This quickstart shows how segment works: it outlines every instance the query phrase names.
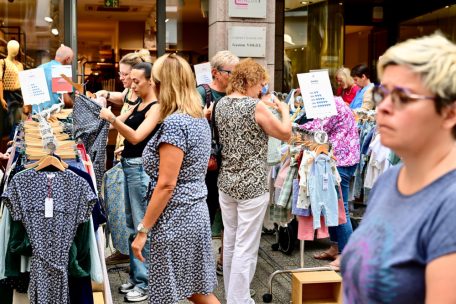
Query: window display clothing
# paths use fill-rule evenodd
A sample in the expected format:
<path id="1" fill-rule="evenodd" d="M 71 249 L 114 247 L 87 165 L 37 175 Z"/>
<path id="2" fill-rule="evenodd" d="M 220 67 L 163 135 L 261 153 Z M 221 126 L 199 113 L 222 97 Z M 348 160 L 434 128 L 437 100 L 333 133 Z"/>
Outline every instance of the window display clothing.
<path id="1" fill-rule="evenodd" d="M 12 179 L 6 191 L 2 196 L 2 200 L 8 208 L 14 220 L 23 222 L 30 240 L 33 252 L 31 267 L 31 274 L 29 290 L 30 303 L 68 303 L 68 256 L 78 225 L 88 220 L 97 198 L 85 180 L 69 170 L 61 172 L 40 172 L 30 169 L 17 174 Z"/>
<path id="2" fill-rule="evenodd" d="M 146 212 L 148 201 L 146 195 L 150 179 L 144 169 L 142 156 L 144 148 L 157 130 L 157 126 L 144 140 L 136 144 L 132 144 L 126 138 L 124 141 L 124 149 L 122 153 L 121 162 L 124 178 L 125 215 L 127 232 L 129 236 L 136 233 L 136 228 L 141 222 Z M 130 270 L 129 277 L 129 281 L 137 287 L 147 292 L 148 276 L 148 250 L 150 242 L 147 240 L 143 253 L 146 258 L 146 262 L 142 262 L 135 257 L 131 249 L 131 243 L 134 239 L 129 239 Z M 125 124 L 129 127 L 136 131 L 143 122 L 150 108 L 157 104 L 157 101 L 153 101 L 141 110 L 137 110 L 141 103 L 137 105 L 130 116 L 125 120 Z"/>
<path id="3" fill-rule="evenodd" d="M 427 265 L 434 260 L 443 256 L 456 253 L 456 220 L 456 206 L 455 202 L 456 188 L 454 181 L 456 177 L 456 170 L 450 171 L 413 195 L 402 195 L 397 188 L 397 181 L 402 165 L 397 165 L 381 175 L 371 191 L 366 212 L 360 225 L 353 234 L 342 255 L 341 270 L 343 278 L 344 303 L 424 303 L 426 290 L 425 281 Z"/>
<path id="4" fill-rule="evenodd" d="M 12 61 L 8 59 L 2 59 L 0 62 L 0 80 L 3 85 L 3 97 L 7 103 L 8 109 L 7 111 L 0 106 L 0 138 L 2 137 L 4 131 L 10 131 L 10 139 L 13 139 L 15 126 L 21 119 L 21 114 L 23 105 L 23 101 L 19 79 L 19 72 L 23 70 L 23 64 L 16 60 Z"/>
<path id="5" fill-rule="evenodd" d="M 149 303 L 158 304 L 168 304 L 175 303 L 194 294 L 207 294 L 213 292 L 217 284 L 208 210 L 206 203 L 207 192 L 204 180 L 210 153 L 211 137 L 209 125 L 205 118 L 194 118 L 186 114 L 175 113 L 167 117 L 144 149 L 143 156 L 144 167 L 151 180 L 150 189 L 154 189 L 158 181 L 159 155 L 159 146 L 163 143 L 170 144 L 180 149 L 185 153 L 173 194 L 163 212 L 150 232 L 150 260 L 149 279 Z"/>

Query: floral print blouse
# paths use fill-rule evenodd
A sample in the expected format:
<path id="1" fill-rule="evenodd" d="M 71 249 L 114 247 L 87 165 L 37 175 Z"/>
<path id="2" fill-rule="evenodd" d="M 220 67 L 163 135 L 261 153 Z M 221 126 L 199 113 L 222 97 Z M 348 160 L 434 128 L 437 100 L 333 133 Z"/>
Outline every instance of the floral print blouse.
<path id="1" fill-rule="evenodd" d="M 311 131 L 323 129 L 328 134 L 329 140 L 333 147 L 334 155 L 337 159 L 337 166 L 351 166 L 359 163 L 360 159 L 360 141 L 355 117 L 352 111 L 346 103 L 339 97 L 335 97 L 336 108 L 338 114 L 334 116 L 323 119 L 316 119 L 300 126 L 301 129 L 311 130 Z"/>

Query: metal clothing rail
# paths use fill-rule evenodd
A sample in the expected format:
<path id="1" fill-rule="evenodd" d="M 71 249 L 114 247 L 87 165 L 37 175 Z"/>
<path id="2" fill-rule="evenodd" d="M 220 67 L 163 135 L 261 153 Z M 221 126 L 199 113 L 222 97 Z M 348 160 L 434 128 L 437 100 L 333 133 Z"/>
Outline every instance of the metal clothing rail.
<path id="1" fill-rule="evenodd" d="M 273 298 L 272 293 L 272 284 L 275 276 L 281 274 L 287 274 L 304 272 L 319 271 L 332 271 L 336 269 L 331 266 L 311 267 L 305 269 L 304 265 L 305 241 L 300 239 L 300 268 L 292 269 L 283 269 L 274 271 L 269 277 L 268 282 L 268 289 L 269 293 L 265 293 L 263 296 L 263 303 L 271 303 Z M 313 131 L 302 129 L 296 124 L 292 124 L 292 131 L 296 133 L 302 133 L 311 136 L 314 140 L 320 144 L 327 143 L 331 148 L 331 145 L 328 141 L 327 133 L 321 130 Z"/>
<path id="2" fill-rule="evenodd" d="M 269 277 L 268 282 L 268 289 L 269 293 L 265 293 L 262 298 L 264 303 L 271 303 L 273 298 L 272 284 L 275 276 L 281 274 L 287 274 L 304 272 L 319 271 L 331 271 L 336 270 L 331 266 L 311 267 L 305 268 L 304 265 L 304 256 L 305 242 L 304 240 L 300 240 L 300 268 L 293 269 L 289 269 L 285 270 L 286 269 L 278 270 L 274 271 Z"/>

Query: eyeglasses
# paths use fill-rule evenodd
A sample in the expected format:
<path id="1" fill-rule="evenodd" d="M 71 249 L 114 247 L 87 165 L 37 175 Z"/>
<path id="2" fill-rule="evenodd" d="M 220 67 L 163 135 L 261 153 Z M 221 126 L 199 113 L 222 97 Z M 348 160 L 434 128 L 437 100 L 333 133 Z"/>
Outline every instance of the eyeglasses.
<path id="1" fill-rule="evenodd" d="M 437 98 L 435 97 L 427 96 L 410 93 L 407 89 L 399 87 L 395 87 L 391 90 L 388 90 L 385 86 L 379 85 L 373 88 L 372 94 L 373 100 L 377 106 L 387 97 L 390 95 L 394 106 L 397 108 L 402 108 L 407 104 L 421 100 L 427 100 L 425 99 L 434 100 Z"/>
<path id="2" fill-rule="evenodd" d="M 119 77 L 124 77 L 125 78 L 129 76 L 129 73 L 126 73 L 118 72 Z"/>
<path id="3" fill-rule="evenodd" d="M 233 72 L 230 70 L 226 70 L 218 68 L 217 70 L 220 72 L 224 72 L 228 74 L 229 75 Z"/>

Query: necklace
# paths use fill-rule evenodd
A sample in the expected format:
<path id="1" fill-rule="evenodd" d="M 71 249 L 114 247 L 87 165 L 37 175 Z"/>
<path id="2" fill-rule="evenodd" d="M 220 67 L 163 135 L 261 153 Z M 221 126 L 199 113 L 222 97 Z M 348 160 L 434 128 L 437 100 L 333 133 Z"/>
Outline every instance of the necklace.
<path id="1" fill-rule="evenodd" d="M 346 89 L 343 89 L 343 94 L 348 96 L 349 95 L 350 95 L 354 86 L 353 85 L 349 88 L 351 89 L 347 92 L 349 93 L 347 93 Z"/>

